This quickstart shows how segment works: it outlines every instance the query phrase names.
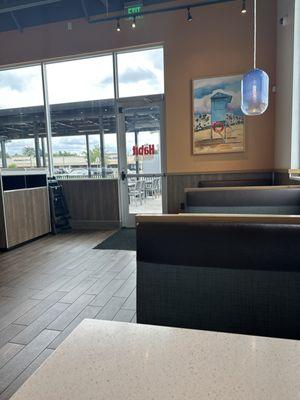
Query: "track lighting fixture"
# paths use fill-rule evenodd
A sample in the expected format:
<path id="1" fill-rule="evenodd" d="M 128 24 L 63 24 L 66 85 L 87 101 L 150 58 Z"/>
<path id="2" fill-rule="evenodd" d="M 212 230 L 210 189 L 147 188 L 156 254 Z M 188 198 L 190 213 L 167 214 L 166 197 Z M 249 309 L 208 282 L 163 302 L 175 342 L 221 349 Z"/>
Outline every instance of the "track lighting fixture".
<path id="1" fill-rule="evenodd" d="M 246 14 L 247 13 L 246 4 L 246 0 L 242 0 L 242 7 L 241 12 L 242 14 Z"/>
<path id="2" fill-rule="evenodd" d="M 197 4 L 193 4 L 192 6 L 185 6 L 175 7 L 171 9 L 167 9 L 166 11 L 171 11 L 179 9 L 186 9 L 187 15 L 187 22 L 191 22 L 193 21 L 193 17 L 191 11 L 191 7 L 195 7 L 200 6 L 203 4 L 201 3 Z M 111 20 L 115 19 L 117 21 L 116 24 L 116 31 L 119 32 L 121 31 L 120 19 L 121 19 L 125 18 L 122 16 L 115 18 L 112 17 Z M 245 14 L 247 13 L 247 9 L 246 4 L 247 4 L 247 0 L 241 0 L 242 3 L 241 14 Z M 131 28 L 134 29 L 136 28 L 136 15 L 132 15 L 134 16 L 131 16 Z M 138 14 L 138 17 L 147 14 L 158 12 L 155 10 L 145 13 L 142 12 Z M 107 20 L 107 18 L 102 20 L 89 21 L 92 22 L 102 22 Z M 228 0 L 223 0 L 226 1 Z"/>
<path id="3" fill-rule="evenodd" d="M 192 16 L 190 11 L 190 7 L 187 7 L 187 20 L 188 22 L 192 22 Z"/>
<path id="4" fill-rule="evenodd" d="M 131 26 L 134 30 L 136 27 L 136 18 L 134 15 L 133 20 Z"/>
<path id="5" fill-rule="evenodd" d="M 121 31 L 120 22 L 120 21 L 118 18 L 117 21 L 116 31 L 119 32 Z"/>

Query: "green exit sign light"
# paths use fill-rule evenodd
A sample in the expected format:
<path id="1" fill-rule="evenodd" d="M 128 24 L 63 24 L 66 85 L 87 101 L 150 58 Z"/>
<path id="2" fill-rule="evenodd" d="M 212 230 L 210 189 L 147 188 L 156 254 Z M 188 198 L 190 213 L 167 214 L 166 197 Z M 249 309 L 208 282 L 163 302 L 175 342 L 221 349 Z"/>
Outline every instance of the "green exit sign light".
<path id="1" fill-rule="evenodd" d="M 143 3 L 143 1 L 141 0 L 134 0 L 136 1 L 131 1 L 125 2 L 124 7 L 124 12 L 129 18 L 133 18 L 133 17 L 142 13 Z"/>
<path id="2" fill-rule="evenodd" d="M 137 6 L 133 6 L 127 7 L 127 15 L 129 15 L 129 16 L 141 13 L 142 9 L 142 6 L 140 5 L 135 5 Z"/>

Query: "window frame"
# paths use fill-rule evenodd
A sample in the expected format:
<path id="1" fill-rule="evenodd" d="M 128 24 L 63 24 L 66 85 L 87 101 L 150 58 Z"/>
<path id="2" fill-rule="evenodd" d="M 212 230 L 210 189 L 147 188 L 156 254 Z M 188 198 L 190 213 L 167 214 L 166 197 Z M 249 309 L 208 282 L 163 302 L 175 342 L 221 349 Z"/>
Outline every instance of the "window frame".
<path id="1" fill-rule="evenodd" d="M 43 102 L 42 107 L 44 108 L 45 118 L 45 130 L 48 148 L 48 163 L 47 168 L 50 176 L 54 176 L 54 163 L 52 145 L 51 114 L 50 111 L 51 106 L 49 101 L 46 65 L 86 59 L 95 57 L 108 56 L 112 56 L 113 78 L 114 95 L 113 99 L 106 99 L 109 100 L 114 100 L 116 107 L 116 112 L 119 99 L 120 100 L 125 101 L 131 99 L 134 101 L 135 98 L 148 96 L 148 95 L 144 95 L 128 97 L 119 97 L 119 86 L 118 73 L 117 58 L 119 54 L 151 50 L 158 49 L 162 49 L 163 65 L 163 86 L 164 92 L 159 94 L 149 95 L 149 96 L 164 96 L 166 86 L 165 81 L 165 48 L 163 43 L 157 43 L 155 44 L 143 45 L 139 46 L 122 48 L 111 51 L 101 51 L 62 57 L 51 58 L 38 61 L 7 65 L 0 67 L 0 72 L 3 71 L 29 67 L 39 66 L 41 69 L 43 96 Z M 84 179 L 89 179 L 89 177 L 85 177 Z M 118 132 L 116 132 L 116 133 L 118 137 Z"/>

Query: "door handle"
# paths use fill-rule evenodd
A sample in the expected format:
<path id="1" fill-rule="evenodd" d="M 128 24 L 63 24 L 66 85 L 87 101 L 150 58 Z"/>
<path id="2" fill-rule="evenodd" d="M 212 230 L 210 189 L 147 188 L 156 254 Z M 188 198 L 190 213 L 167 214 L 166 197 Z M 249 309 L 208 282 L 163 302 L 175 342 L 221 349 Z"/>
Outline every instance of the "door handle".
<path id="1" fill-rule="evenodd" d="M 127 177 L 124 171 L 122 171 L 121 174 L 121 179 L 123 182 L 126 178 Z"/>

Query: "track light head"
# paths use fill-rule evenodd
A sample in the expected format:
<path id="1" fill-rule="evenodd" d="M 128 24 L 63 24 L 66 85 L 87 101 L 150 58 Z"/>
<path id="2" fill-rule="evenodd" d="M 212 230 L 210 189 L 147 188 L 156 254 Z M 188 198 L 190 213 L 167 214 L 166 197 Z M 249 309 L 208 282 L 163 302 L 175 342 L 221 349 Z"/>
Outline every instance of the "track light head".
<path id="1" fill-rule="evenodd" d="M 192 22 L 192 16 L 190 11 L 190 7 L 187 7 L 187 20 L 188 22 Z"/>
<path id="2" fill-rule="evenodd" d="M 241 14 L 246 14 L 247 13 L 246 4 L 246 0 L 242 0 L 242 5 Z"/>
<path id="3" fill-rule="evenodd" d="M 120 22 L 120 21 L 118 18 L 117 21 L 116 31 L 119 32 L 121 31 Z"/>
<path id="4" fill-rule="evenodd" d="M 136 18 L 134 15 L 133 20 L 131 26 L 134 30 L 136 27 Z"/>

